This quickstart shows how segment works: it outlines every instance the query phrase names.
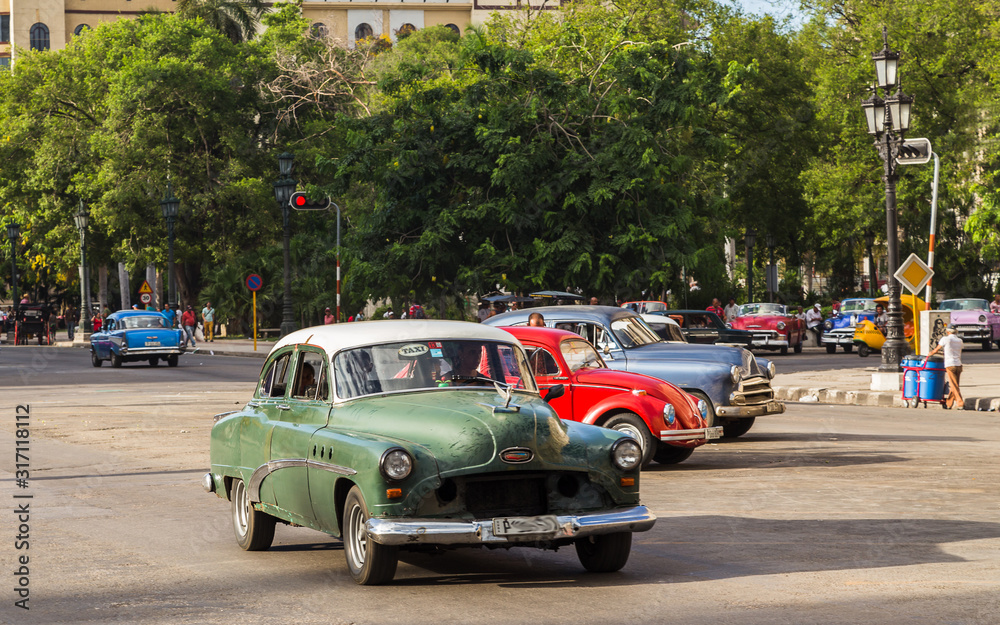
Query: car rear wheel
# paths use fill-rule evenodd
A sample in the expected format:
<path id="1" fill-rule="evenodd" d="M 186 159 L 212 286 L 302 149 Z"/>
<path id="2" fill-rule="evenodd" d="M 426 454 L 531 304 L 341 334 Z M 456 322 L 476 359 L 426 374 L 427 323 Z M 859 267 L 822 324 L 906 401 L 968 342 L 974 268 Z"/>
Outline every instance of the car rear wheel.
<path id="1" fill-rule="evenodd" d="M 579 560 L 586 570 L 593 572 L 614 572 L 620 570 L 627 563 L 630 553 L 632 538 L 632 532 L 616 533 L 585 537 L 576 541 L 575 546 Z"/>
<path id="2" fill-rule="evenodd" d="M 836 351 L 836 345 L 831 343 L 826 345 L 826 352 L 829 354 L 834 354 Z"/>
<path id="3" fill-rule="evenodd" d="M 787 355 L 788 351 L 788 346 L 786 345 L 780 347 L 780 354 L 783 355 Z"/>
<path id="4" fill-rule="evenodd" d="M 843 346 L 844 352 L 847 353 L 851 353 L 853 350 L 853 345 L 849 344 Z"/>
<path id="5" fill-rule="evenodd" d="M 110 354 L 110 358 L 111 366 L 116 368 L 120 368 L 123 362 L 121 356 L 113 351 Z"/>
<path id="6" fill-rule="evenodd" d="M 730 420 L 723 423 L 723 438 L 736 438 L 748 432 L 755 422 L 755 417 L 751 417 L 747 418 L 743 418 Z"/>
<path id="7" fill-rule="evenodd" d="M 178 355 L 175 354 L 167 356 L 166 360 L 169 367 L 175 367 L 178 365 L 179 359 Z"/>
<path id="8" fill-rule="evenodd" d="M 796 343 L 793 349 L 795 354 L 802 353 L 803 347 L 803 341 L 801 340 L 797 343 Z"/>
<path id="9" fill-rule="evenodd" d="M 271 546 L 274 535 L 276 519 L 268 514 L 258 511 L 253 508 L 244 484 L 241 479 L 236 479 L 232 482 L 230 494 L 231 506 L 234 529 L 238 544 L 243 549 L 249 551 L 261 551 L 266 550 Z"/>
<path id="10" fill-rule="evenodd" d="M 349 492 L 345 504 L 342 521 L 344 550 L 348 567 L 354 580 L 361 585 L 375 585 L 387 582 L 393 579 L 398 564 L 398 547 L 380 545 L 367 536 L 365 525 L 370 516 L 360 489 L 356 486 Z"/>
<path id="11" fill-rule="evenodd" d="M 97 356 L 96 351 L 92 350 L 91 355 L 92 367 L 101 367 L 104 361 Z"/>
<path id="12" fill-rule="evenodd" d="M 858 344 L 858 353 L 859 357 L 866 357 L 871 353 L 870 347 L 866 344 Z"/>
<path id="13" fill-rule="evenodd" d="M 150 358 L 149 363 L 150 366 L 154 367 L 158 365 L 159 363 L 159 358 L 155 357 L 154 358 Z"/>
<path id="14" fill-rule="evenodd" d="M 630 412 L 615 414 L 604 423 L 604 427 L 624 433 L 635 439 L 640 445 L 642 449 L 642 459 L 641 466 L 644 468 L 652 462 L 658 441 L 653 437 L 645 423 L 638 415 Z"/>
<path id="15" fill-rule="evenodd" d="M 694 448 L 674 446 L 665 444 L 658 445 L 653 457 L 656 462 L 664 465 L 677 464 L 684 461 L 692 455 Z"/>

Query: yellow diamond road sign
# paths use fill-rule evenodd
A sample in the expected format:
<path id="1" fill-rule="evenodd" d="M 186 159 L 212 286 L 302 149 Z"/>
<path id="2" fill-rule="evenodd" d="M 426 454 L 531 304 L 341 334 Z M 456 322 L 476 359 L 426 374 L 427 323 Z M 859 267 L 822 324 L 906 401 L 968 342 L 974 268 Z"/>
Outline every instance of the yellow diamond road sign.
<path id="1" fill-rule="evenodd" d="M 918 293 L 923 289 L 934 274 L 933 270 L 915 254 L 911 254 L 901 265 L 894 275 L 896 279 L 912 293 Z"/>

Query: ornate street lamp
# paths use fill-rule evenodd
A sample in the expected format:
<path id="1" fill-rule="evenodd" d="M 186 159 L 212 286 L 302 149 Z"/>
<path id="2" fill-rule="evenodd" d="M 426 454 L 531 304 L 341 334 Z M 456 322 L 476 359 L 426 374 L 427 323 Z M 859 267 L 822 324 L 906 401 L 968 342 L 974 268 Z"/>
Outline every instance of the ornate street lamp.
<path id="1" fill-rule="evenodd" d="M 769 232 L 766 236 L 766 242 L 769 252 L 769 262 L 766 279 L 768 294 L 768 301 L 773 303 L 773 293 L 777 287 L 777 275 L 774 258 L 774 250 L 776 242 L 774 235 Z"/>
<path id="2" fill-rule="evenodd" d="M 7 224 L 7 234 L 11 247 L 12 281 L 13 293 L 12 291 L 13 310 L 15 314 L 14 318 L 16 319 L 19 305 L 17 268 L 16 259 L 16 245 L 20 235 L 20 225 L 13 221 Z"/>
<path id="3" fill-rule="evenodd" d="M 282 211 L 283 223 L 283 285 L 284 291 L 282 320 L 279 333 L 283 336 L 295 331 L 296 327 L 294 320 L 291 291 L 290 229 L 290 215 L 291 209 L 289 201 L 298 183 L 291 176 L 294 166 L 294 155 L 286 152 L 278 156 L 280 178 L 273 183 L 276 201 Z"/>
<path id="4" fill-rule="evenodd" d="M 753 302 L 753 274 L 754 270 L 753 259 L 753 251 L 756 240 L 756 230 L 753 228 L 748 228 L 745 234 L 745 241 L 747 253 L 747 274 L 748 296 L 748 304 Z"/>
<path id="5" fill-rule="evenodd" d="M 79 210 L 74 216 L 76 225 L 80 233 L 81 249 L 80 281 L 81 285 L 81 310 L 79 330 L 79 337 L 81 341 L 89 340 L 91 329 L 91 320 L 90 316 L 91 308 L 89 273 L 86 258 L 86 236 L 90 214 L 84 201 L 81 199 L 79 203 Z"/>
<path id="6" fill-rule="evenodd" d="M 903 336 L 902 310 L 900 300 L 900 284 L 894 275 L 898 266 L 898 240 L 896 206 L 897 157 L 903 142 L 903 136 L 908 129 L 913 98 L 902 94 L 897 75 L 899 53 L 888 49 L 887 30 L 883 27 L 884 49 L 871 55 L 876 67 L 877 84 L 871 97 L 862 103 L 869 132 L 875 139 L 875 145 L 883 161 L 886 210 L 888 282 L 889 290 L 889 304 L 887 312 L 886 339 L 881 352 L 882 362 L 878 371 L 882 373 L 894 373 L 899 371 L 901 358 L 910 350 Z M 878 89 L 883 89 L 884 99 L 879 98 Z M 897 90 L 890 95 L 893 86 Z"/>
<path id="7" fill-rule="evenodd" d="M 179 212 L 179 201 L 174 195 L 171 182 L 168 181 L 167 189 L 163 199 L 160 203 L 163 215 L 167 223 L 168 237 L 168 302 L 173 306 L 175 311 L 179 310 L 179 304 L 176 298 L 175 268 L 174 257 L 175 222 Z"/>

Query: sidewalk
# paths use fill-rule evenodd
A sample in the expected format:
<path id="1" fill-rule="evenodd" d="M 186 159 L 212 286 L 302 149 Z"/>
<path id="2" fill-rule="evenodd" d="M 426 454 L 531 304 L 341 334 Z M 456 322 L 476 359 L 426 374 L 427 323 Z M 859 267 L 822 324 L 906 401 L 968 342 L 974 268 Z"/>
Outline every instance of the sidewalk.
<path id="1" fill-rule="evenodd" d="M 874 366 L 867 368 L 800 372 L 783 374 L 779 372 L 773 381 L 775 398 L 789 402 L 813 402 L 833 404 L 896 407 L 904 407 L 901 391 L 870 391 L 871 375 L 878 367 Z M 1000 366 L 989 364 L 968 364 L 963 367 L 961 385 L 965 410 L 995 411 L 1000 410 Z M 926 406 L 941 409 L 940 404 L 928 402 Z"/>

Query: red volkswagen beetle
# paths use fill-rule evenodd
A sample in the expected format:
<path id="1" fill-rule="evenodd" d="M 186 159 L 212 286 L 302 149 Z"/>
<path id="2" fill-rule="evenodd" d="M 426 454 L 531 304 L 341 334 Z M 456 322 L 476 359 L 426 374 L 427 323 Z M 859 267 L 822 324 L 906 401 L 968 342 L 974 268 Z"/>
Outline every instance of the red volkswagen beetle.
<path id="1" fill-rule="evenodd" d="M 639 441 L 643 449 L 643 467 L 654 460 L 661 464 L 676 464 L 688 458 L 695 448 L 722 435 L 722 427 L 706 427 L 707 407 L 703 401 L 689 395 L 674 385 L 652 377 L 608 368 L 595 348 L 581 336 L 568 331 L 537 327 L 503 327 L 525 346 L 539 389 L 545 394 L 547 390 L 560 385 L 564 387 L 563 395 L 552 394 L 549 402 L 561 418 L 607 427 L 628 433 Z"/>

